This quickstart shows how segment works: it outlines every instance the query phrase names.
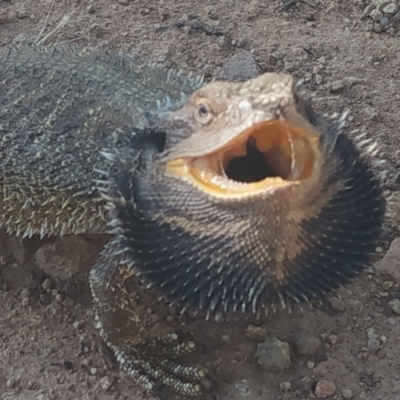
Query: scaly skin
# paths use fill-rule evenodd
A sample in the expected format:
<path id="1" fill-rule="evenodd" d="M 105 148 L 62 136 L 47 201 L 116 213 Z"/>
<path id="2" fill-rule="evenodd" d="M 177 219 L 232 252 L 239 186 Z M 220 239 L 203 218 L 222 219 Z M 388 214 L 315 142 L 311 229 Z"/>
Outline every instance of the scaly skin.
<path id="1" fill-rule="evenodd" d="M 6 47 L 0 49 L 0 183 L 1 187 L 0 198 L 2 209 L 0 216 L 0 226 L 24 236 L 41 235 L 55 235 L 104 232 L 106 227 L 103 209 L 104 202 L 99 195 L 94 181 L 97 176 L 95 169 L 109 169 L 109 163 L 99 154 L 103 147 L 116 147 L 135 146 L 135 140 L 130 137 L 129 130 L 147 125 L 147 116 L 157 112 L 157 104 L 168 96 L 176 106 L 201 83 L 201 79 L 194 79 L 147 64 L 140 60 L 101 52 L 95 50 L 70 47 Z"/>

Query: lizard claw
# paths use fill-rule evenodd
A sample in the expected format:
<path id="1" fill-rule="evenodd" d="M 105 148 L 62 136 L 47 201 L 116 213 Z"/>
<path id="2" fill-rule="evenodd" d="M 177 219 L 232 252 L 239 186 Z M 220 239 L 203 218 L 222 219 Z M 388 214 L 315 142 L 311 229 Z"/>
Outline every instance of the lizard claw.
<path id="1" fill-rule="evenodd" d="M 194 342 L 178 342 L 178 337 L 175 333 L 158 338 L 149 340 L 148 342 L 137 346 L 133 346 L 128 342 L 116 346 L 111 343 L 108 344 L 113 351 L 119 363 L 126 373 L 143 387 L 148 390 L 152 391 L 160 399 L 164 398 L 160 390 L 164 387 L 168 388 L 179 394 L 192 397 L 207 393 L 209 391 L 211 396 L 210 386 L 208 381 L 213 382 L 208 378 L 206 378 L 206 373 L 203 369 L 193 366 L 183 365 L 176 361 L 177 357 L 191 353 L 195 347 Z"/>

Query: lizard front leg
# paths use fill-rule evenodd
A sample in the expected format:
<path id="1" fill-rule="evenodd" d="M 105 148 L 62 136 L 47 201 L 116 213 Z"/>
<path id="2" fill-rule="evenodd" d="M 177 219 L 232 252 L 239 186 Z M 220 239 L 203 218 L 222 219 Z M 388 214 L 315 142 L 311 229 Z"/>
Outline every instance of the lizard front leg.
<path id="1" fill-rule="evenodd" d="M 205 386 L 205 372 L 199 368 L 180 364 L 177 358 L 193 351 L 195 347 L 192 341 L 180 342 L 176 333 L 168 332 L 155 337 L 150 332 L 155 323 L 153 313 L 149 313 L 148 307 L 141 304 L 141 297 L 152 294 L 145 290 L 138 293 L 139 284 L 135 283 L 136 277 L 133 271 L 133 266 L 126 263 L 116 241 L 112 240 L 104 249 L 98 261 L 90 273 L 90 283 L 93 296 L 97 322 L 102 338 L 114 354 L 118 362 L 125 372 L 144 388 L 161 397 L 159 389 L 164 386 L 179 394 L 187 396 L 196 396 L 207 390 Z M 157 302 L 156 296 L 153 301 Z"/>

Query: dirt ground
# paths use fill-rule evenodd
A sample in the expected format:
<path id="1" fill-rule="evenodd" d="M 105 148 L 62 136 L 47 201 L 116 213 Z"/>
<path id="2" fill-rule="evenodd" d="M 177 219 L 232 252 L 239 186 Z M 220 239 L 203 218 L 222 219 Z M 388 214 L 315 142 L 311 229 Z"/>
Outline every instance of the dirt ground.
<path id="1" fill-rule="evenodd" d="M 317 111 L 332 113 L 350 109 L 347 131 L 352 135 L 365 132 L 381 145 L 381 158 L 386 160 L 384 184 L 388 193 L 400 190 L 400 16 L 397 1 L 347 0 L 306 0 L 281 13 L 282 2 L 278 0 L 205 0 L 198 2 L 191 0 L 86 0 L 0 0 L 0 45 L 24 42 L 32 43 L 38 36 L 42 43 L 69 42 L 135 53 L 168 67 L 205 74 L 206 78 L 245 76 L 268 71 L 290 72 L 302 83 L 301 92 L 311 96 Z M 207 323 L 200 319 L 172 316 L 169 323 L 191 333 L 200 346 L 199 352 L 187 359 L 207 367 L 217 381 L 219 399 L 307 400 L 313 398 L 387 400 L 400 400 L 400 317 L 390 305 L 393 299 L 400 298 L 399 280 L 381 276 L 372 265 L 359 279 L 314 307 L 295 308 L 291 315 L 282 311 L 256 322 L 250 317 L 231 322 Z M 71 237 L 60 240 L 22 240 L 0 233 L 0 399 L 65 400 L 74 399 L 147 399 L 151 398 L 115 368 L 101 345 L 94 324 L 87 278 L 87 272 L 105 241 L 105 237 Z M 270 372 L 258 364 L 257 347 L 268 336 L 289 343 L 291 355 L 290 366 L 279 372 Z M 378 258 L 384 255 L 399 231 L 394 227 L 385 231 Z"/>

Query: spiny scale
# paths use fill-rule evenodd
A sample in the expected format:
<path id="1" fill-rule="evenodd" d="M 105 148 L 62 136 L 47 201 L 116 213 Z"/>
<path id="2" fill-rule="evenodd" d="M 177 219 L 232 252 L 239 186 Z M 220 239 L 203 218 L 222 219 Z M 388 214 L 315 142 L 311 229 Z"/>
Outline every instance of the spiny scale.
<path id="1" fill-rule="evenodd" d="M 0 226 L 23 237 L 88 233 L 105 232 L 104 203 L 95 185 L 102 187 L 103 183 L 94 181 L 98 172 L 108 170 L 112 164 L 99 153 L 102 148 L 135 147 L 137 142 L 133 132 L 135 128 L 147 126 L 148 122 L 147 115 L 157 114 L 157 103 L 168 97 L 168 107 L 178 106 L 183 99 L 202 85 L 202 77 L 188 76 L 178 71 L 167 70 L 155 64 L 149 64 L 139 58 L 113 54 L 99 50 L 72 46 L 0 47 L 0 131 L 2 139 L 0 143 L 0 177 L 1 183 L 0 202 L 2 209 L 0 216 Z"/>

